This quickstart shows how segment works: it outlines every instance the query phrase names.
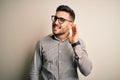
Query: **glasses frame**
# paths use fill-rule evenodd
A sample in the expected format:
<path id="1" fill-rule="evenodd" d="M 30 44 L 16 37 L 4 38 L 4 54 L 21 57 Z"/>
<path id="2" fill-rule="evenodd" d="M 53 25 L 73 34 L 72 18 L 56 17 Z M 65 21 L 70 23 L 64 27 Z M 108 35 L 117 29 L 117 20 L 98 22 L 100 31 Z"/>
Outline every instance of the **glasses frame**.
<path id="1" fill-rule="evenodd" d="M 60 17 L 58 17 L 54 15 L 53 16 L 52 14 L 51 19 L 53 22 L 58 20 L 59 23 L 62 24 L 66 21 L 71 22 L 73 21 L 71 20 L 70 20 Z M 55 20 L 55 18 L 56 18 L 56 19 Z"/>

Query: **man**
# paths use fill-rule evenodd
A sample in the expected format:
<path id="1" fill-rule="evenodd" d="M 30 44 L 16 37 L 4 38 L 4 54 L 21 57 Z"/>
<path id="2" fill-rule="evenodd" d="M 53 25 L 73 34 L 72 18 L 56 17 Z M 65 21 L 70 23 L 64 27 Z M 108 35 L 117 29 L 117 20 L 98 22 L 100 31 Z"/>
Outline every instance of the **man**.
<path id="1" fill-rule="evenodd" d="M 85 47 L 85 46 L 82 40 L 78 38 L 78 31 L 76 26 L 74 23 L 75 18 L 75 14 L 73 10 L 69 7 L 65 5 L 60 5 L 56 10 L 56 14 L 51 16 L 52 22 L 52 30 L 53 34 L 51 35 L 49 35 L 44 38 L 37 43 L 35 52 L 34 57 L 32 64 L 32 66 L 30 74 L 30 80 L 79 80 L 78 77 L 77 71 L 77 67 L 78 67 L 81 73 L 86 76 L 90 74 L 92 68 L 92 64 L 90 60 L 89 61 L 87 53 Z M 70 37 L 70 28 L 72 30 L 72 34 Z"/>

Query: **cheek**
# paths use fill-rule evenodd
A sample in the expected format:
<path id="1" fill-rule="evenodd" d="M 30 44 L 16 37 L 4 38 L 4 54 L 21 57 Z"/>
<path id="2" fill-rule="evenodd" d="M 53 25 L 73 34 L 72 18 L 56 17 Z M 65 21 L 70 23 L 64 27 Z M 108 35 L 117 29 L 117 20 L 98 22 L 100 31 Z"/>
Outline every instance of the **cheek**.
<path id="1" fill-rule="evenodd" d="M 69 29 L 69 24 L 70 23 L 66 22 L 62 24 L 60 24 L 61 31 L 67 32 Z"/>
<path id="2" fill-rule="evenodd" d="M 69 23 L 65 23 L 67 24 L 63 24 L 63 27 L 67 29 L 69 28 Z"/>
<path id="3" fill-rule="evenodd" d="M 61 25 L 61 29 L 65 32 L 66 32 L 70 29 L 69 28 L 67 25 L 63 25 L 62 27 Z"/>

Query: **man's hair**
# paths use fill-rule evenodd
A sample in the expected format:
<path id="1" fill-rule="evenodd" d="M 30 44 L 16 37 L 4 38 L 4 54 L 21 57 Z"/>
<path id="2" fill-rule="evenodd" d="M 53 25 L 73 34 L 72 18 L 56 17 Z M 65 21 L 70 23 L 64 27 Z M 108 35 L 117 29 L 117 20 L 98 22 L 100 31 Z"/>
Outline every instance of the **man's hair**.
<path id="1" fill-rule="evenodd" d="M 65 5 L 61 5 L 57 7 L 56 12 L 59 11 L 64 11 L 69 13 L 72 20 L 74 23 L 75 17 L 75 13 L 74 12 L 69 6 Z"/>

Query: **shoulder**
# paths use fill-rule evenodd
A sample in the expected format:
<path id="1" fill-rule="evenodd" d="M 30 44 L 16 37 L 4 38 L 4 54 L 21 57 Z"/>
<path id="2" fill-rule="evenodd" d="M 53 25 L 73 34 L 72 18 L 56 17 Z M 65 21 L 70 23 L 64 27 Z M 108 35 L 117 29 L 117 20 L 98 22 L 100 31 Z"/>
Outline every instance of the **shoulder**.
<path id="1" fill-rule="evenodd" d="M 41 45 L 48 45 L 54 43 L 55 43 L 55 41 L 52 36 L 54 35 L 52 34 L 50 34 L 46 36 L 39 40 L 38 43 Z"/>
<path id="2" fill-rule="evenodd" d="M 52 34 L 50 34 L 44 37 L 40 40 L 38 41 L 43 42 L 48 41 L 52 39 L 52 36 L 51 38 Z"/>

